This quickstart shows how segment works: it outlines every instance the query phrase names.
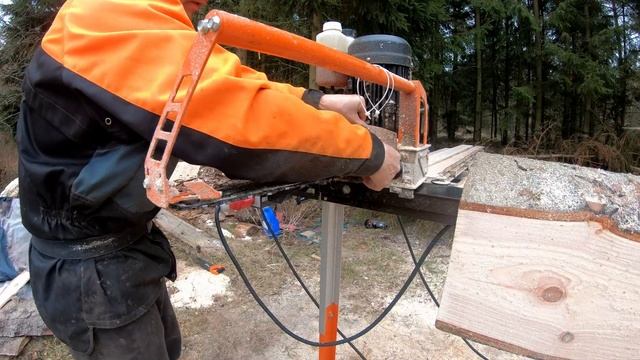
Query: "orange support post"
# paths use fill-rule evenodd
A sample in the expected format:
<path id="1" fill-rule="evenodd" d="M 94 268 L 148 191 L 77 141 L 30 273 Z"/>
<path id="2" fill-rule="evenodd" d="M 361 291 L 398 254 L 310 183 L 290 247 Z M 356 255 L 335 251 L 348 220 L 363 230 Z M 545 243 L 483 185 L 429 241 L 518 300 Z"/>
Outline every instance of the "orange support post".
<path id="1" fill-rule="evenodd" d="M 328 343 L 337 341 L 338 320 L 338 316 L 339 308 L 338 304 L 333 303 L 326 308 L 324 312 L 325 317 L 324 322 L 324 333 L 321 333 L 319 339 L 321 343 Z M 328 346 L 324 347 L 319 347 L 319 360 L 335 360 L 336 350 L 336 346 Z"/>

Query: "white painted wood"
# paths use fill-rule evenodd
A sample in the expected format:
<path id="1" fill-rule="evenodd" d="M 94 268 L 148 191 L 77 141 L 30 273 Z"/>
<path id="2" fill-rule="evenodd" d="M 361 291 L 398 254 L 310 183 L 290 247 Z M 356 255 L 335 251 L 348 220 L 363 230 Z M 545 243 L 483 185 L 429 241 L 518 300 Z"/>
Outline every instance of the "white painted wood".
<path id="1" fill-rule="evenodd" d="M 28 271 L 24 271 L 10 281 L 8 286 L 3 287 L 2 291 L 0 294 L 0 309 L 25 285 L 27 284 L 30 278 L 30 274 Z"/>

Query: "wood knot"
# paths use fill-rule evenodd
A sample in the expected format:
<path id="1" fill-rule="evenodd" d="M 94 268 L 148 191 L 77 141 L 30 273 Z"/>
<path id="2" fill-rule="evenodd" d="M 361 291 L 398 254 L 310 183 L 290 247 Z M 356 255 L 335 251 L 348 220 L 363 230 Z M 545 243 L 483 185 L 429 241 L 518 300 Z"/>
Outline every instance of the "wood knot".
<path id="1" fill-rule="evenodd" d="M 564 332 L 560 334 L 560 340 L 564 343 L 568 343 L 572 342 L 575 338 L 575 336 L 570 332 Z"/>
<path id="2" fill-rule="evenodd" d="M 542 291 L 541 298 L 546 302 L 550 302 L 552 303 L 557 302 L 563 299 L 565 294 L 564 290 L 562 288 L 555 286 L 551 286 L 546 288 Z"/>

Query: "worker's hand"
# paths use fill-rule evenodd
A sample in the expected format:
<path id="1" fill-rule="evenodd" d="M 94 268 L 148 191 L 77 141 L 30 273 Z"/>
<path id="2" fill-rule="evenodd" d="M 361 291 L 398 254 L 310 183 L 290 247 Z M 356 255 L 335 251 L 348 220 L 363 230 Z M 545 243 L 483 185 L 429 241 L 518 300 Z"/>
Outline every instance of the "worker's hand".
<path id="1" fill-rule="evenodd" d="M 326 94 L 320 98 L 319 109 L 324 110 L 328 110 L 336 112 L 340 114 L 353 124 L 365 125 L 366 116 L 366 112 L 364 99 L 362 96 L 354 95 Z"/>
<path id="2" fill-rule="evenodd" d="M 369 188 L 376 191 L 379 191 L 388 186 L 400 170 L 400 155 L 396 149 L 384 143 L 385 155 L 383 163 L 379 170 L 372 175 L 363 178 L 363 183 Z"/>

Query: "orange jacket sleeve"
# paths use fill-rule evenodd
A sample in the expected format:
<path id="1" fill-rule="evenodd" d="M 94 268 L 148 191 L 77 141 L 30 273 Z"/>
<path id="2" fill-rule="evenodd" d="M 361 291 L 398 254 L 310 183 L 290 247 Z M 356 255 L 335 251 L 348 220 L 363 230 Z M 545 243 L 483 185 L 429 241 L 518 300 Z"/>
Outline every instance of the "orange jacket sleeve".
<path id="1" fill-rule="evenodd" d="M 265 75 L 240 64 L 238 57 L 217 45 L 204 71 L 183 121 L 183 127 L 174 151 L 175 155 L 189 162 L 217 167 L 231 177 L 263 181 L 298 181 L 345 175 L 370 175 L 380 167 L 384 156 L 383 144 L 364 127 L 353 125 L 337 113 L 318 110 L 301 100 L 304 89 L 269 81 Z M 149 139 L 176 80 L 177 74 L 194 40 L 196 33 L 179 0 L 69 0 L 64 5 L 42 42 L 43 51 L 82 81 L 86 81 L 96 88 L 96 101 L 111 112 L 114 118 Z M 142 111 L 150 116 L 132 116 Z"/>

